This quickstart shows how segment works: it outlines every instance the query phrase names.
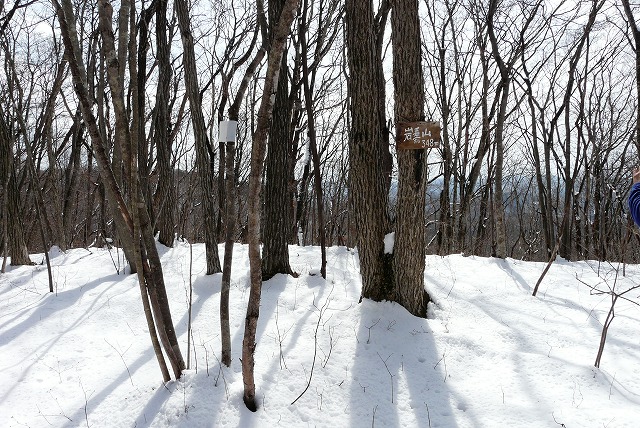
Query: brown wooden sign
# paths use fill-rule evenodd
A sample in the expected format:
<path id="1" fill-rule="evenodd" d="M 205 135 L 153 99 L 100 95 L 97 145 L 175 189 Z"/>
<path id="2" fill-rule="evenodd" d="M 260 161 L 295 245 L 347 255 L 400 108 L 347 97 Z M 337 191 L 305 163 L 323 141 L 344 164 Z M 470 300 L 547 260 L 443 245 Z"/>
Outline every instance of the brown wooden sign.
<path id="1" fill-rule="evenodd" d="M 397 149 L 405 150 L 410 149 L 440 148 L 440 133 L 441 129 L 438 122 L 399 122 L 396 127 L 397 143 Z"/>

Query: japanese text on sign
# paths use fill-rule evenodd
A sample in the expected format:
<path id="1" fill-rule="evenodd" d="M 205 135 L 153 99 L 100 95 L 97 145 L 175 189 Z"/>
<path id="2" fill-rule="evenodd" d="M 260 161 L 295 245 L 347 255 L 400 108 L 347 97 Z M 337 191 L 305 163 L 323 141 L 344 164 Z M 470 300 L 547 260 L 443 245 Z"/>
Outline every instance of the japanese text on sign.
<path id="1" fill-rule="evenodd" d="M 403 122 L 397 124 L 397 149 L 415 149 L 436 148 L 440 147 L 440 126 L 438 122 Z"/>

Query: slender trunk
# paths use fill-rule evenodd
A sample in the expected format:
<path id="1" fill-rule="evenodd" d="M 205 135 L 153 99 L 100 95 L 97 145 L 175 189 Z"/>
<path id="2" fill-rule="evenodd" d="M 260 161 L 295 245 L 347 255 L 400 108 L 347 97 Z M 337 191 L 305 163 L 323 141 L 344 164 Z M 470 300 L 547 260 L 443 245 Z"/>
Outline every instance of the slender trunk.
<path id="1" fill-rule="evenodd" d="M 326 266 L 327 262 L 324 211 L 324 200 L 322 182 L 322 178 L 320 168 L 320 160 L 317 147 L 315 123 L 313 107 L 313 98 L 311 86 L 311 79 L 307 59 L 306 24 L 307 0 L 305 0 L 303 7 L 303 15 L 301 19 L 302 25 L 300 32 L 302 52 L 303 83 L 305 99 L 305 106 L 307 114 L 307 123 L 309 142 L 311 154 L 314 166 L 314 184 L 317 204 L 318 220 L 318 233 L 320 241 L 321 251 L 321 276 L 326 279 Z"/>
<path id="2" fill-rule="evenodd" d="M 139 187 L 138 172 L 138 140 L 140 136 L 137 131 L 141 121 L 141 113 L 137 99 L 139 90 L 136 77 L 137 72 L 136 67 L 132 60 L 135 56 L 135 38 L 132 33 L 130 55 L 131 91 L 133 95 L 132 127 L 134 131 L 130 143 L 131 150 L 130 167 L 131 175 L 129 179 L 132 195 L 132 206 L 133 234 L 135 243 L 134 248 L 135 266 L 144 266 L 142 253 L 143 249 L 139 237 L 143 234 L 142 230 L 139 211 L 145 208 Z M 137 269 L 137 274 L 143 308 L 154 352 L 162 374 L 164 382 L 168 382 L 171 378 L 163 355 L 154 320 L 149 297 L 148 284 L 144 276 L 144 268 Z M 131 18 L 131 32 L 135 32 L 135 12 Z"/>
<path id="3" fill-rule="evenodd" d="M 159 202 L 157 227 L 159 231 L 159 242 L 170 248 L 173 244 L 175 233 L 174 204 L 176 199 L 171 161 L 171 141 L 169 137 L 169 118 L 168 100 L 170 88 L 171 69 L 169 52 L 170 48 L 167 38 L 167 0 L 160 0 L 157 5 L 156 14 L 156 36 L 158 68 L 158 85 L 156 95 L 154 137 L 155 144 L 157 151 L 158 184 L 155 200 Z"/>
<path id="4" fill-rule="evenodd" d="M 254 356 L 256 345 L 255 341 L 260 305 L 260 298 L 262 283 L 262 273 L 260 251 L 261 182 L 267 136 L 274 103 L 272 95 L 278 86 L 279 70 L 286 42 L 294 16 L 300 0 L 287 0 L 283 8 L 275 31 L 271 41 L 263 92 L 258 113 L 258 120 L 253 139 L 251 155 L 251 167 L 249 179 L 248 212 L 249 210 L 248 229 L 250 272 L 251 286 L 245 321 L 245 330 L 243 339 L 242 362 L 242 369 L 244 388 L 243 400 L 248 408 L 252 411 L 257 411 L 257 404 L 255 394 L 254 363 Z"/>
<path id="5" fill-rule="evenodd" d="M 194 43 L 187 2 L 186 0 L 176 0 L 174 4 L 178 18 L 183 47 L 183 59 L 185 86 L 189 100 L 191 118 L 193 126 L 196 151 L 196 160 L 202 200 L 202 207 L 204 214 L 205 248 L 206 252 L 207 274 L 222 272 L 218 252 L 214 201 L 212 192 L 214 191 L 213 174 L 208 147 L 210 143 L 208 140 L 199 91 Z"/>
<path id="6" fill-rule="evenodd" d="M 222 341 L 222 355 L 221 362 L 229 367 L 231 363 L 231 345 L 229 315 L 229 301 L 231 274 L 237 211 L 236 206 L 235 177 L 234 172 L 235 146 L 235 142 L 227 142 L 225 153 L 225 192 L 226 196 L 225 217 L 225 252 L 223 262 L 223 270 L 221 287 L 220 304 L 221 337 Z"/>

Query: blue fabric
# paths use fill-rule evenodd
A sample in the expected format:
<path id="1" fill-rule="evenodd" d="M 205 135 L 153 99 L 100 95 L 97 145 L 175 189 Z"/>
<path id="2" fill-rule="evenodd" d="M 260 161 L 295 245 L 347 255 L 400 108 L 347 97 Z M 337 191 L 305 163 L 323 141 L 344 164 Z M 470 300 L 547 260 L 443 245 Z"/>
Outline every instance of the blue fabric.
<path id="1" fill-rule="evenodd" d="M 629 194 L 628 202 L 631 215 L 636 224 L 640 226 L 640 183 L 635 183 L 632 187 Z"/>

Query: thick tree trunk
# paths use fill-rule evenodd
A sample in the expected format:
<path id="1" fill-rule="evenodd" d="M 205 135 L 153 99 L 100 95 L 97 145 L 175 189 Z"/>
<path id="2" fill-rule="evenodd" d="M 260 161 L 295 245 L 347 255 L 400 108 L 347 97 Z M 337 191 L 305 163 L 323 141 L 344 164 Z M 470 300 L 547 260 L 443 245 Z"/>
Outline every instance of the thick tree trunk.
<path id="1" fill-rule="evenodd" d="M 388 196 L 385 192 L 385 181 L 383 159 L 383 128 L 385 124 L 380 122 L 379 107 L 380 100 L 379 93 L 379 60 L 376 49 L 376 35 L 374 29 L 373 7 L 371 0 L 346 0 L 345 11 L 347 58 L 350 77 L 347 83 L 351 112 L 351 128 L 349 134 L 349 192 L 350 210 L 353 214 L 362 280 L 361 298 L 368 298 L 376 301 L 393 300 L 393 276 L 391 263 L 392 255 L 384 253 L 384 238 L 388 230 Z"/>
<path id="2" fill-rule="evenodd" d="M 269 132 L 269 145 L 265 162 L 266 176 L 264 194 L 264 213 L 262 263 L 262 271 L 263 281 L 268 279 L 279 273 L 293 275 L 289 262 L 288 241 L 293 225 L 291 217 L 290 208 L 293 198 L 292 187 L 290 183 L 294 180 L 290 176 L 292 155 L 291 128 L 291 120 L 292 102 L 289 97 L 289 89 L 287 73 L 286 47 L 282 57 L 273 110 L 273 115 Z M 271 38 L 279 19 L 285 0 L 269 0 L 269 33 Z"/>
<path id="3" fill-rule="evenodd" d="M 427 150 L 398 150 L 398 179 L 397 212 L 393 263 L 395 279 L 396 293 L 395 300 L 415 316 L 426 317 L 426 309 L 429 298 L 424 289 L 425 249 L 425 219 L 427 168 Z M 393 5 L 391 20 L 393 48 L 394 113 L 396 123 L 420 121 L 425 120 L 424 111 L 424 83 L 421 64 L 421 39 L 418 6 L 418 0 L 396 0 Z"/>

